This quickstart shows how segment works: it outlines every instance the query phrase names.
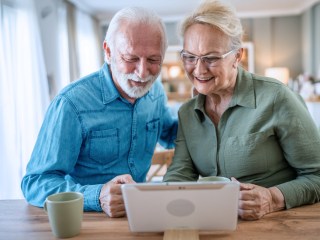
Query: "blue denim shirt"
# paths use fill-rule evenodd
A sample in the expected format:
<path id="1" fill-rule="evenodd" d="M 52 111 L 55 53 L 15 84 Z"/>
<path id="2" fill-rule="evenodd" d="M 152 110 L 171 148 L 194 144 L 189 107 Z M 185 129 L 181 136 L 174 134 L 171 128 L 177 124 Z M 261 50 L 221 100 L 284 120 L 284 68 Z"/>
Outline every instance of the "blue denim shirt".
<path id="1" fill-rule="evenodd" d="M 32 154 L 30 161 L 27 166 L 27 171 L 21 183 L 21 187 L 25 197 L 30 204 L 42 207 L 47 196 L 56 192 L 75 191 L 82 192 L 84 196 L 84 211 L 101 211 L 99 196 L 102 185 L 118 175 L 130 173 L 136 182 L 144 182 L 151 163 L 151 159 L 157 142 L 167 148 L 173 148 L 177 129 L 177 120 L 173 119 L 166 105 L 167 98 L 160 82 L 156 81 L 148 93 L 133 104 L 121 97 L 112 80 L 108 65 L 106 63 L 101 70 L 83 78 L 67 86 L 52 102 L 49 107 Z"/>

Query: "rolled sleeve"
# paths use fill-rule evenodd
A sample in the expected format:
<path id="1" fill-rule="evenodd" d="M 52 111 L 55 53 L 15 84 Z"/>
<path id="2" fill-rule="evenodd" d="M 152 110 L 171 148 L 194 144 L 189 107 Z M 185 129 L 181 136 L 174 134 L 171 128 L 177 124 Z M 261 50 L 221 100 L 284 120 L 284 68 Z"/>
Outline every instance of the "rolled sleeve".
<path id="1" fill-rule="evenodd" d="M 86 189 L 83 194 L 84 194 L 84 211 L 102 211 L 102 210 L 99 199 L 100 193 L 103 185 L 101 184 L 97 185 L 91 185 L 86 187 Z"/>

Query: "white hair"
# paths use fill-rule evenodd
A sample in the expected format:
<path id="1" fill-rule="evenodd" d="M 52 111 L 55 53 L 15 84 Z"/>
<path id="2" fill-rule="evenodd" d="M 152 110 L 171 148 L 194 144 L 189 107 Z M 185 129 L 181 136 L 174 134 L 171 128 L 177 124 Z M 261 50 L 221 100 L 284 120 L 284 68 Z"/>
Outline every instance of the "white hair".
<path id="1" fill-rule="evenodd" d="M 112 19 L 109 25 L 108 29 L 106 33 L 105 40 L 112 51 L 114 48 L 114 40 L 118 30 L 123 22 L 128 22 L 142 24 L 148 24 L 154 28 L 158 28 L 161 34 L 162 38 L 162 50 L 164 55 L 168 45 L 166 35 L 165 26 L 163 22 L 159 16 L 152 10 L 140 7 L 129 7 L 121 10 L 116 13 Z"/>
<path id="2" fill-rule="evenodd" d="M 181 35 L 184 36 L 185 32 L 191 25 L 199 23 L 202 24 L 207 24 L 211 26 L 215 27 L 219 29 L 230 38 L 231 42 L 231 49 L 237 49 L 242 47 L 242 42 L 243 30 L 240 19 L 237 15 L 234 8 L 230 5 L 216 0 L 204 0 L 201 5 L 200 5 L 187 17 L 183 21 L 181 25 Z"/>

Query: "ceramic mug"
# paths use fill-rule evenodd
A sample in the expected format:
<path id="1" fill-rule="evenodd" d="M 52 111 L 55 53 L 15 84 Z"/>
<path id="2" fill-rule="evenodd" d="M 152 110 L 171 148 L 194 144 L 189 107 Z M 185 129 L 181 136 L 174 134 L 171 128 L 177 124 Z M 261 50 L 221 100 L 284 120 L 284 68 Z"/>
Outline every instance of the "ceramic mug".
<path id="1" fill-rule="evenodd" d="M 78 192 L 63 192 L 61 193 L 54 194 L 47 197 L 44 206 L 44 210 L 47 212 L 51 228 L 54 235 L 59 238 L 66 238 L 75 236 L 79 234 L 81 229 L 81 225 L 83 216 L 83 194 Z"/>
<path id="2" fill-rule="evenodd" d="M 219 176 L 206 176 L 208 177 L 203 177 L 198 179 L 198 182 L 228 182 L 232 181 L 228 178 Z"/>

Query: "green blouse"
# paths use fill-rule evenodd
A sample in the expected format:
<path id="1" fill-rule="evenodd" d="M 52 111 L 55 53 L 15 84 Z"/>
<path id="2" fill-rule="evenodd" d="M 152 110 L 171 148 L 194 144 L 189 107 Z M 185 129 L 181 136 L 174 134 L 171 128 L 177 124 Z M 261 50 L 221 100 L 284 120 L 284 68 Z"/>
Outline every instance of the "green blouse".
<path id="1" fill-rule="evenodd" d="M 285 196 L 286 208 L 290 208 L 306 204 L 311 204 L 320 201 L 320 134 L 302 99 L 279 81 L 272 79 L 255 75 L 239 68 L 233 96 L 228 108 L 223 114 L 217 128 L 211 121 L 204 111 L 205 96 L 200 94 L 183 105 L 179 111 L 179 125 L 175 153 L 173 161 L 164 177 L 164 181 L 168 182 L 177 181 L 196 181 L 200 176 L 216 176 L 235 177 L 241 182 L 251 183 L 266 187 L 277 186 Z"/>

